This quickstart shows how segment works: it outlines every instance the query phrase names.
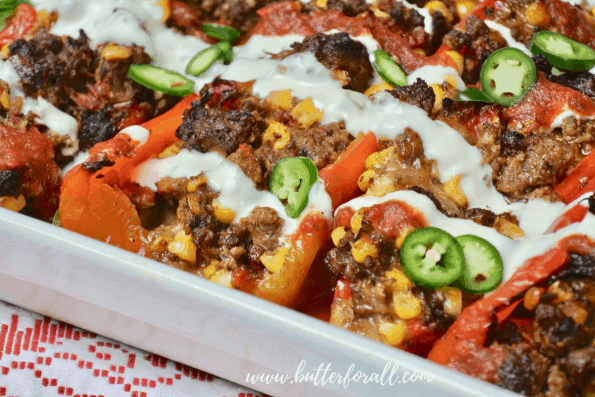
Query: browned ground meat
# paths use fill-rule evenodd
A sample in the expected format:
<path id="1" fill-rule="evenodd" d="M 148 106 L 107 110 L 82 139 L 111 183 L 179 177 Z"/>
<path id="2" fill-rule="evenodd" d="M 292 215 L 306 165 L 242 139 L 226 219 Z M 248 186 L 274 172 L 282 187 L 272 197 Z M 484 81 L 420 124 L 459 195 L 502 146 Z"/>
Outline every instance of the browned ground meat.
<path id="1" fill-rule="evenodd" d="M 301 42 L 296 42 L 291 45 L 292 49 L 273 56 L 276 59 L 282 59 L 293 54 L 307 52 L 313 53 L 318 61 L 331 71 L 334 78 L 342 82 L 344 88 L 350 89 L 360 92 L 364 92 L 368 86 L 373 76 L 373 68 L 369 60 L 369 55 L 366 48 L 361 42 L 354 40 L 346 33 L 336 33 L 332 34 L 318 33 L 307 37 Z"/>
<path id="2" fill-rule="evenodd" d="M 570 397 L 581 395 L 595 387 L 595 315 L 595 258 L 571 253 L 568 265 L 562 272 L 551 277 L 539 287 L 543 291 L 535 309 L 529 310 L 521 305 L 512 315 L 517 320 L 494 326 L 488 339 L 491 349 L 503 349 L 506 353 L 506 358 L 498 367 L 495 383 L 510 390 L 529 396 L 555 396 Z"/>
<path id="3" fill-rule="evenodd" d="M 149 234 L 150 241 L 156 241 L 160 238 L 173 239 L 180 230 L 192 236 L 192 240 L 197 249 L 197 260 L 193 262 L 180 257 L 166 249 L 167 243 L 162 247 L 157 243 L 153 245 L 152 258 L 162 262 L 197 274 L 210 264 L 216 263 L 217 268 L 232 271 L 240 267 L 254 275 L 261 274 L 265 271 L 259 256 L 268 251 L 273 251 L 278 247 L 284 222 L 273 209 L 265 207 L 257 207 L 247 216 L 232 224 L 222 222 L 216 215 L 214 205 L 219 193 L 208 187 L 204 173 L 195 177 L 175 179 L 165 178 L 157 183 L 158 192 L 175 210 L 175 215 L 165 216 L 162 223 Z M 190 192 L 187 187 L 190 182 L 204 177 L 204 182 L 194 191 Z"/>
<path id="4" fill-rule="evenodd" d="M 195 35 L 202 33 L 202 23 L 213 22 L 222 23 L 233 27 L 239 30 L 243 33 L 248 33 L 257 22 L 259 18 L 255 11 L 278 0 L 255 0 L 251 1 L 241 0 L 174 0 L 170 2 L 172 11 L 168 21 L 168 25 L 175 27 L 188 34 Z"/>
<path id="5" fill-rule="evenodd" d="M 481 150 L 483 155 L 483 162 L 490 165 L 493 170 L 493 180 L 495 187 L 512 201 L 524 200 L 539 197 L 552 200 L 557 200 L 552 194 L 553 188 L 579 163 L 586 153 L 590 151 L 595 140 L 595 121 L 588 119 L 579 120 L 575 117 L 569 117 L 563 120 L 561 127 L 549 131 L 543 128 L 535 132 L 525 134 L 509 129 L 501 117 L 502 107 L 492 104 L 488 105 L 459 102 L 455 102 L 445 106 L 437 118 L 447 123 L 462 134 L 467 141 Z"/>
<path id="6" fill-rule="evenodd" d="M 401 101 L 421 108 L 428 113 L 432 111 L 436 97 L 434 90 L 423 80 L 418 78 L 413 84 L 400 87 L 396 87 L 392 90 L 390 92 L 394 97 Z"/>
<path id="7" fill-rule="evenodd" d="M 137 45 L 124 47 L 131 54 L 124 59 L 113 59 L 109 60 L 102 56 L 105 44 L 94 50 L 89 47 L 89 40 L 81 29 L 78 39 L 56 36 L 41 30 L 36 36 L 27 41 L 20 39 L 10 45 L 10 60 L 21 79 L 24 90 L 28 96 L 44 98 L 58 108 L 77 118 L 81 122 L 80 137 L 80 146 L 82 150 L 88 149 L 96 143 L 109 139 L 119 130 L 129 125 L 141 123 L 172 107 L 179 99 L 174 97 L 164 96 L 134 82 L 126 75 L 130 64 L 151 63 L 151 58 Z"/>
<path id="8" fill-rule="evenodd" d="M 449 47 L 461 53 L 464 57 L 464 71 L 462 77 L 466 84 L 475 84 L 479 79 L 479 73 L 484 62 L 495 50 L 508 46 L 506 41 L 499 32 L 488 28 L 484 21 L 473 15 L 468 17 L 465 23 L 464 30 L 454 29 L 444 37 L 444 43 Z"/>
<path id="9" fill-rule="evenodd" d="M 527 46 L 531 43 L 534 34 L 539 31 L 556 31 L 572 39 L 593 47 L 595 46 L 595 26 L 589 9 L 578 6 L 574 6 L 568 2 L 560 0 L 499 0 L 486 13 L 488 19 L 493 20 L 509 28 L 513 37 Z M 527 10 L 530 6 L 535 8 L 539 7 L 546 14 L 545 18 L 539 18 L 539 25 L 532 24 L 527 17 Z"/>
<path id="10" fill-rule="evenodd" d="M 221 80 L 217 80 L 212 84 L 207 85 L 201 92 L 201 100 L 193 103 L 192 108 L 185 112 L 183 122 L 176 132 L 176 136 L 184 142 L 183 147 L 203 152 L 212 151 L 218 152 L 237 164 L 253 181 L 258 188 L 265 189 L 268 185 L 268 178 L 273 167 L 281 158 L 301 156 L 309 157 L 319 169 L 334 162 L 347 147 L 353 138 L 346 130 L 343 122 L 321 125 L 317 122 L 308 127 L 301 126 L 291 115 L 291 109 L 284 110 L 271 106 L 266 99 L 262 100 L 252 94 L 250 84 Z M 284 148 L 276 148 L 272 145 L 264 142 L 264 136 L 272 120 L 283 124 L 291 137 Z M 292 98 L 292 107 L 298 103 L 298 99 Z"/>
<path id="11" fill-rule="evenodd" d="M 394 215 L 399 207 L 388 207 L 395 204 L 387 203 L 364 209 L 361 218 L 361 228 L 352 231 L 351 226 L 341 226 L 343 235 L 340 239 L 334 238 L 335 247 L 326 254 L 324 261 L 334 275 L 349 283 L 351 294 L 350 300 L 342 305 L 339 300 L 334 302 L 335 318 L 333 323 L 373 339 L 382 340 L 382 328 L 378 325 L 399 320 L 399 302 L 403 299 L 410 299 L 419 302 L 420 313 L 404 319 L 409 325 L 411 321 L 420 323 L 431 333 L 437 334 L 445 332 L 459 314 L 464 301 L 469 302 L 477 298 L 466 297 L 461 291 L 454 289 L 434 289 L 418 286 L 411 280 L 406 287 L 402 281 L 397 284 L 391 273 L 397 272 L 407 279 L 402 270 L 399 258 L 399 239 L 388 233 L 393 233 L 380 228 L 377 223 L 387 215 L 383 212 L 377 212 L 382 205 L 387 205 L 386 210 Z M 365 256 L 364 260 L 356 258 L 354 252 L 360 249 L 361 244 L 366 242 L 374 246 L 375 254 Z M 451 293 L 459 294 L 458 303 L 453 300 Z M 407 341 L 399 347 L 408 348 L 411 341 Z M 412 220 L 403 220 L 407 225 Z M 348 224 L 353 225 L 352 219 Z"/>
<path id="12" fill-rule="evenodd" d="M 442 43 L 443 36 L 452 29 L 458 20 L 455 2 L 450 0 L 440 1 L 445 5 L 448 10 L 448 14 L 444 15 L 439 11 L 435 11 L 431 14 L 432 22 L 432 33 L 425 32 L 425 17 L 416 10 L 407 6 L 400 1 L 390 0 L 379 0 L 377 8 L 389 15 L 392 25 L 392 29 L 400 29 L 407 33 L 409 43 L 412 48 L 421 48 L 428 54 L 434 53 Z M 409 1 L 409 3 L 417 3 L 418 7 L 422 7 L 430 0 L 423 0 L 421 1 Z"/>

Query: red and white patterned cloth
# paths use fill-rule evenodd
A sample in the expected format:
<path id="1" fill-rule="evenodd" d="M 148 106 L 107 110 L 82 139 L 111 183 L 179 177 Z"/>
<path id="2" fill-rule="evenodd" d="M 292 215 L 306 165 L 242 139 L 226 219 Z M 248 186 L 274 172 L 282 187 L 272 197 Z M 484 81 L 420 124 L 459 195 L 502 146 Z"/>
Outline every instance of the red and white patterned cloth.
<path id="1" fill-rule="evenodd" d="M 18 396 L 23 397 L 46 396 L 101 397 L 165 397 L 169 396 L 232 397 L 268 397 L 201 371 L 114 341 L 4 302 L 0 301 L 0 396 Z"/>

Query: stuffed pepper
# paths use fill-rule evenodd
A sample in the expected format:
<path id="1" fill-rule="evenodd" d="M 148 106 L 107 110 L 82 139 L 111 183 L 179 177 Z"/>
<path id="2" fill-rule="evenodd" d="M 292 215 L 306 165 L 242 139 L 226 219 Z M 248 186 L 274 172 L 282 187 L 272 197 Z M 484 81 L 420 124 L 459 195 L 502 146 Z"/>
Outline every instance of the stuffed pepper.
<path id="1" fill-rule="evenodd" d="M 336 211 L 331 237 L 335 247 L 326 255 L 325 262 L 339 279 L 336 286 L 330 323 L 384 343 L 425 356 L 435 342 L 446 332 L 464 308 L 483 294 L 497 288 L 504 275 L 503 260 L 506 250 L 515 245 L 515 241 L 500 234 L 494 229 L 463 218 L 449 218 L 436 208 L 435 202 L 426 196 L 412 191 L 398 191 L 380 197 L 360 197 L 345 204 Z"/>
<path id="2" fill-rule="evenodd" d="M 530 255 L 518 252 L 519 257 L 524 257 L 524 264 L 494 293 L 465 309 L 442 340 L 437 343 L 429 354 L 430 360 L 527 396 L 555 395 L 560 396 L 589 395 L 594 389 L 595 370 L 594 359 L 595 328 L 592 313 L 595 308 L 593 289 L 595 285 L 595 241 L 591 238 L 595 217 L 588 212 L 593 203 L 591 198 L 569 209 L 551 228 L 551 233 L 535 240 L 529 249 Z"/>
<path id="3" fill-rule="evenodd" d="M 366 157 L 376 149 L 376 140 L 365 134 L 354 140 L 341 123 L 320 124 L 322 115 L 309 98 L 296 99 L 289 90 L 273 92 L 263 100 L 252 94 L 252 83 L 217 80 L 202 89 L 199 99 L 189 96 L 168 113 L 143 125 L 125 128 L 113 139 L 94 148 L 89 158 L 65 176 L 59 215 L 62 226 L 202 276 L 220 284 L 239 289 L 287 306 L 295 301 L 317 252 L 327 238 L 333 203 L 349 198 L 357 187 L 357 172 L 346 183 L 347 189 L 325 192 L 325 181 L 341 181 L 347 160 L 360 162 L 360 173 Z"/>

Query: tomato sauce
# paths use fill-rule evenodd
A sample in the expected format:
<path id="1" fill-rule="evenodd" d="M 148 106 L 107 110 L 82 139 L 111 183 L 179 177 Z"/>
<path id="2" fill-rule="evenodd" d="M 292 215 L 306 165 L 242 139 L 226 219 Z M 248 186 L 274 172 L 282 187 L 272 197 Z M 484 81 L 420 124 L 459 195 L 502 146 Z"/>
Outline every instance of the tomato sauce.
<path id="1" fill-rule="evenodd" d="M 42 217 L 48 220 L 53 216 L 58 207 L 59 186 L 61 181 L 60 171 L 54 161 L 54 149 L 51 140 L 43 135 L 34 127 L 26 129 L 21 129 L 0 124 L 0 170 L 18 170 L 21 177 L 21 184 L 23 193 L 27 198 L 32 197 L 34 207 L 39 210 Z"/>
<path id="2" fill-rule="evenodd" d="M 522 131 L 531 132 L 535 130 L 539 127 L 548 127 L 552 124 L 556 117 L 566 110 L 572 111 L 578 115 L 583 116 L 595 116 L 595 103 L 587 96 L 570 88 L 559 85 L 548 80 L 543 73 L 540 73 L 536 84 L 527 94 L 521 102 L 511 107 L 504 109 L 502 113 L 504 121 L 513 126 L 523 126 L 527 127 Z"/>
<path id="3" fill-rule="evenodd" d="M 407 38 L 399 32 L 393 32 L 386 24 L 386 18 L 380 18 L 370 15 L 366 18 L 358 18 L 346 16 L 337 10 L 333 10 L 326 12 L 318 12 L 312 15 L 302 14 L 299 7 L 295 2 L 284 2 L 271 4 L 259 10 L 260 20 L 249 35 L 281 36 L 290 34 L 309 35 L 334 29 L 347 33 L 352 36 L 371 35 L 378 41 L 383 50 L 399 58 L 401 65 L 409 72 L 425 65 L 439 65 L 455 67 L 454 61 L 445 54 L 438 54 L 428 57 L 414 52 L 410 46 Z"/>

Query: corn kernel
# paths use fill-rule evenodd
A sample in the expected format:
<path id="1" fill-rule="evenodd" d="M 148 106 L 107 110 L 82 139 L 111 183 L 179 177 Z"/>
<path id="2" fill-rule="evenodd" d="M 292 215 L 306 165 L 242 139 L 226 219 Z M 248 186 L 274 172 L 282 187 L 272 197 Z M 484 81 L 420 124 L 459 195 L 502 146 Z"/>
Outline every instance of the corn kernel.
<path id="1" fill-rule="evenodd" d="M 385 343 L 393 346 L 397 346 L 402 343 L 405 337 L 406 331 L 406 327 L 403 321 L 398 321 L 394 323 L 386 322 L 381 323 L 378 328 L 379 333 L 383 336 Z"/>
<path id="2" fill-rule="evenodd" d="M 328 8 L 327 7 L 328 0 L 317 0 L 316 2 L 316 6 L 319 8 L 324 9 Z"/>
<path id="3" fill-rule="evenodd" d="M 381 10 L 376 7 L 371 7 L 372 11 L 375 17 L 380 18 L 389 18 L 389 14 Z"/>
<path id="4" fill-rule="evenodd" d="M 437 84 L 433 84 L 429 86 L 431 87 L 435 94 L 435 99 L 433 107 L 433 113 L 438 113 L 442 108 L 442 103 L 445 96 L 445 94 L 443 88 L 439 85 Z"/>
<path id="5" fill-rule="evenodd" d="M 236 216 L 236 212 L 229 208 L 225 207 L 218 202 L 214 200 L 213 205 L 213 210 L 214 214 L 217 218 L 217 219 L 223 223 L 227 223 L 228 224 L 233 222 Z"/>
<path id="6" fill-rule="evenodd" d="M 289 249 L 290 248 L 284 247 L 277 250 L 273 253 L 266 253 L 261 255 L 260 259 L 262 263 L 269 272 L 274 273 L 280 271 L 283 266 L 285 262 L 285 256 Z"/>
<path id="7" fill-rule="evenodd" d="M 375 178 L 373 184 L 367 189 L 367 194 L 377 197 L 382 197 L 389 193 L 393 192 L 398 190 L 393 181 L 390 175 L 380 175 Z"/>
<path id="8" fill-rule="evenodd" d="M 495 222 L 494 227 L 499 233 L 512 239 L 517 239 L 521 237 L 525 236 L 524 231 L 517 225 L 501 217 L 498 217 Z"/>
<path id="9" fill-rule="evenodd" d="M 413 49 L 413 52 L 423 56 L 427 55 L 426 54 L 425 50 L 421 48 L 417 48 Z"/>
<path id="10" fill-rule="evenodd" d="M 448 74 L 444 76 L 444 81 L 450 85 L 451 86 L 456 88 L 457 86 L 457 81 L 454 75 L 450 74 Z"/>
<path id="11" fill-rule="evenodd" d="M 446 313 L 451 315 L 457 317 L 461 314 L 462 309 L 462 305 L 463 295 L 461 290 L 457 288 L 448 286 L 444 286 L 439 289 L 445 297 L 447 299 L 444 303 L 444 309 Z"/>
<path id="12" fill-rule="evenodd" d="M 10 101 L 8 92 L 5 91 L 0 94 L 0 104 L 1 104 L 3 108 L 8 109 L 10 105 Z"/>
<path id="13" fill-rule="evenodd" d="M 232 272 L 222 269 L 217 271 L 209 277 L 209 280 L 216 283 L 217 284 L 230 288 L 232 287 Z"/>
<path id="14" fill-rule="evenodd" d="M 188 183 L 186 188 L 188 192 L 193 193 L 197 191 L 199 187 L 207 183 L 208 179 L 204 174 L 202 175 L 201 175 L 197 178 L 191 179 Z"/>
<path id="15" fill-rule="evenodd" d="M 412 232 L 416 230 L 416 228 L 412 226 L 408 226 L 408 227 L 402 230 L 397 238 L 395 242 L 396 247 L 400 249 L 404 241 L 408 235 Z"/>
<path id="16" fill-rule="evenodd" d="M 157 3 L 163 10 L 163 13 L 162 22 L 164 22 L 170 17 L 171 13 L 171 5 L 170 0 L 158 0 Z"/>
<path id="17" fill-rule="evenodd" d="M 268 126 L 263 137 L 263 141 L 265 144 L 272 145 L 275 150 L 281 150 L 286 148 L 289 144 L 291 140 L 291 136 L 287 127 L 281 123 L 273 121 Z"/>
<path id="18" fill-rule="evenodd" d="M 528 6 L 525 15 L 527 22 L 530 24 L 538 26 L 548 24 L 550 21 L 550 17 L 547 11 L 545 4 L 540 1 L 536 1 Z"/>
<path id="19" fill-rule="evenodd" d="M 340 242 L 343 238 L 345 236 L 346 232 L 344 227 L 338 227 L 333 230 L 331 234 L 331 238 L 335 246 L 338 247 Z"/>
<path id="20" fill-rule="evenodd" d="M 355 261 L 361 264 L 363 264 L 368 256 L 375 258 L 378 257 L 378 249 L 368 238 L 363 238 L 353 243 L 351 249 L 351 253 Z"/>
<path id="21" fill-rule="evenodd" d="M 595 8 L 594 6 L 591 10 L 592 15 L 595 17 Z M 595 346 L 595 342 L 594 340 L 594 344 Z"/>
<path id="22" fill-rule="evenodd" d="M 178 143 L 175 143 L 163 150 L 158 156 L 159 159 L 161 159 L 174 156 L 180 152 L 180 147 Z"/>
<path id="23" fill-rule="evenodd" d="M 526 309 L 532 311 L 537 305 L 538 304 L 543 293 L 543 289 L 536 287 L 531 287 L 530 289 L 525 292 L 523 299 L 523 303 Z"/>
<path id="24" fill-rule="evenodd" d="M 352 217 L 350 221 L 350 226 L 354 234 L 357 234 L 362 226 L 363 214 L 364 209 L 362 208 L 357 211 Z"/>
<path id="25" fill-rule="evenodd" d="M 370 184 L 374 177 L 375 177 L 376 173 L 374 170 L 367 170 L 362 173 L 358 179 L 358 185 L 360 190 L 364 192 L 368 190 Z"/>
<path id="26" fill-rule="evenodd" d="M 422 309 L 420 301 L 413 294 L 409 292 L 400 292 L 393 295 L 393 301 L 394 311 L 398 317 L 405 320 L 410 319 L 417 317 L 421 314 Z"/>
<path id="27" fill-rule="evenodd" d="M 167 250 L 177 256 L 181 259 L 192 263 L 196 262 L 197 249 L 192 240 L 192 235 L 186 235 L 184 231 L 179 231 L 176 235 L 174 241 L 170 242 L 167 247 Z"/>
<path id="28" fill-rule="evenodd" d="M 585 309 L 575 302 L 568 302 L 564 304 L 562 311 L 568 317 L 572 318 L 575 323 L 579 325 L 584 325 L 589 315 L 589 314 Z"/>
<path id="29" fill-rule="evenodd" d="M 348 86 L 351 81 L 349 74 L 347 71 L 339 69 L 335 69 L 331 70 L 331 78 L 340 82 L 341 82 L 342 86 L 344 87 Z"/>
<path id="30" fill-rule="evenodd" d="M 457 14 L 460 19 L 464 18 L 470 12 L 475 8 L 475 3 L 471 1 L 457 1 L 456 6 Z"/>
<path id="31" fill-rule="evenodd" d="M 292 108 L 292 92 L 289 88 L 284 90 L 273 91 L 267 96 L 266 101 L 270 106 L 271 108 L 276 109 L 288 110 Z"/>
<path id="32" fill-rule="evenodd" d="M 434 0 L 427 3 L 424 7 L 429 11 L 430 15 L 434 14 L 435 12 L 439 12 L 446 19 L 448 24 L 452 23 L 454 17 L 452 13 L 444 3 L 438 0 Z"/>
<path id="33" fill-rule="evenodd" d="M 447 194 L 461 207 L 465 207 L 468 205 L 468 201 L 465 195 L 460 186 L 460 181 L 463 175 L 456 175 L 456 176 L 449 178 L 444 185 L 444 189 Z"/>
<path id="34" fill-rule="evenodd" d="M 45 10 L 39 10 L 37 14 L 36 20 L 40 27 L 50 28 L 51 22 L 50 16 L 48 12 Z"/>
<path id="35" fill-rule="evenodd" d="M 8 59 L 10 55 L 9 44 L 7 44 L 1 47 L 0 54 L 1 58 L 4 60 Z"/>
<path id="36" fill-rule="evenodd" d="M 26 199 L 22 194 L 17 197 L 8 196 L 0 197 L 0 207 L 16 212 L 21 211 L 26 205 Z"/>
<path id="37" fill-rule="evenodd" d="M 463 56 L 459 53 L 455 51 L 446 51 L 445 54 L 450 57 L 453 61 L 456 67 L 456 69 L 459 75 L 462 75 L 464 70 L 464 60 Z"/>
<path id="38" fill-rule="evenodd" d="M 387 91 L 394 89 L 394 87 L 388 83 L 386 82 L 382 82 L 384 83 L 374 85 L 370 87 L 365 91 L 365 95 L 369 97 L 380 92 Z"/>
<path id="39" fill-rule="evenodd" d="M 165 236 L 160 236 L 153 240 L 153 241 L 151 245 L 151 249 L 155 252 L 161 253 L 166 251 L 168 244 L 174 240 L 170 238 Z"/>
<path id="40" fill-rule="evenodd" d="M 215 259 L 213 259 L 209 265 L 204 269 L 203 273 L 205 277 L 209 279 L 215 274 L 217 270 L 217 266 L 219 263 L 219 261 Z"/>
<path id="41" fill-rule="evenodd" d="M 323 113 L 315 107 L 311 98 L 307 98 L 296 105 L 294 109 L 292 110 L 291 115 L 299 124 L 303 128 L 309 128 L 315 123 L 322 119 Z"/>
<path id="42" fill-rule="evenodd" d="M 559 280 L 558 280 L 549 287 L 547 292 L 556 296 L 556 299 L 554 303 L 566 302 L 573 298 L 574 295 L 572 291 L 566 284 L 562 285 Z"/>
<path id="43" fill-rule="evenodd" d="M 395 292 L 405 291 L 409 289 L 412 285 L 411 280 L 401 271 L 397 269 L 393 269 L 387 272 L 386 271 L 386 276 L 396 281 L 392 286 L 392 291 Z"/>
<path id="44" fill-rule="evenodd" d="M 104 47 L 101 54 L 101 57 L 109 61 L 116 60 L 120 60 L 129 58 L 132 54 L 132 50 L 129 48 L 121 46 L 114 44 L 109 44 Z"/>

